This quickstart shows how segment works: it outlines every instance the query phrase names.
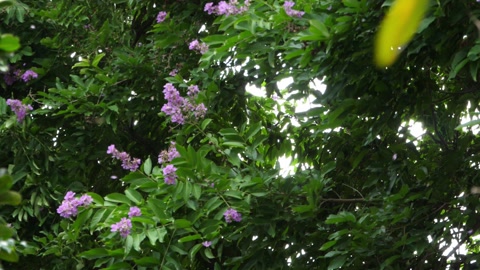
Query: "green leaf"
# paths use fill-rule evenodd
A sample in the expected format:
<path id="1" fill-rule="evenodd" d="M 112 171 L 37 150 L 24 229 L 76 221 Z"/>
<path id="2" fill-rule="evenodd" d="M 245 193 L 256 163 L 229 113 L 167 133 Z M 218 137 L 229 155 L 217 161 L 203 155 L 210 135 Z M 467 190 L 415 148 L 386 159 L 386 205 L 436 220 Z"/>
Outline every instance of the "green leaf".
<path id="1" fill-rule="evenodd" d="M 16 192 L 12 191 L 8 191 L 0 193 L 0 204 L 17 205 L 21 203 L 22 198 L 20 194 Z"/>
<path id="2" fill-rule="evenodd" d="M 309 22 L 312 28 L 316 30 L 315 33 L 317 33 L 322 34 L 320 35 L 326 38 L 329 38 L 330 36 L 330 35 L 327 28 L 324 23 L 321 22 L 317 20 L 310 20 Z"/>
<path id="3" fill-rule="evenodd" d="M 195 235 L 191 235 L 183 237 L 178 240 L 178 242 L 182 243 L 187 242 L 193 241 L 199 239 L 200 239 L 203 237 L 199 234 L 193 234 Z"/>
<path id="4" fill-rule="evenodd" d="M 224 141 L 226 142 L 222 143 L 223 146 L 227 146 L 241 148 L 245 148 L 245 147 L 244 143 L 236 141 Z"/>
<path id="5" fill-rule="evenodd" d="M 142 203 L 143 199 L 142 195 L 137 191 L 133 189 L 130 188 L 125 190 L 126 197 L 131 201 L 138 205 Z"/>
<path id="6" fill-rule="evenodd" d="M 341 255 L 343 256 L 338 256 L 334 258 L 333 259 L 330 263 L 328 267 L 328 270 L 334 270 L 339 269 L 345 264 L 347 257 L 346 255 Z"/>
<path id="7" fill-rule="evenodd" d="M 14 234 L 14 230 L 12 228 L 5 226 L 7 225 L 0 224 L 0 239 L 6 239 L 10 238 Z"/>
<path id="8" fill-rule="evenodd" d="M 154 246 L 156 242 L 157 241 L 159 236 L 158 237 L 157 229 L 155 228 L 151 228 L 146 231 L 146 234 L 152 246 Z"/>
<path id="9" fill-rule="evenodd" d="M 229 190 L 231 191 L 227 191 L 223 194 L 226 196 L 238 199 L 243 199 L 243 193 L 241 191 L 233 190 Z"/>
<path id="10" fill-rule="evenodd" d="M 151 257 L 145 257 L 138 259 L 134 259 L 135 264 L 139 265 L 137 266 L 152 267 L 157 266 L 160 264 L 160 260 L 157 258 L 153 257 L 149 256 Z"/>
<path id="11" fill-rule="evenodd" d="M 6 52 L 13 52 L 20 48 L 20 42 L 19 38 L 10 34 L 4 34 L 0 36 L 0 50 L 2 50 Z"/>
<path id="12" fill-rule="evenodd" d="M 191 248 L 189 252 L 190 261 L 191 260 L 192 260 L 200 249 L 201 249 L 202 245 L 201 244 L 197 244 Z"/>
<path id="13" fill-rule="evenodd" d="M 206 257 L 210 259 L 214 259 L 215 257 L 212 253 L 210 248 L 206 248 L 205 250 L 204 248 L 204 253 Z"/>
<path id="14" fill-rule="evenodd" d="M 337 241 L 335 240 L 331 241 L 329 241 L 325 243 L 321 246 L 319 250 L 324 251 L 329 249 L 337 243 Z"/>
<path id="15" fill-rule="evenodd" d="M 91 260 L 92 259 L 102 258 L 108 256 L 110 256 L 105 248 L 95 248 L 81 253 L 78 255 L 83 258 Z"/>
<path id="16" fill-rule="evenodd" d="M 201 186 L 197 184 L 194 184 L 193 187 L 192 193 L 195 199 L 200 199 L 201 195 Z"/>
<path id="17" fill-rule="evenodd" d="M 161 201 L 157 199 L 150 198 L 147 202 L 147 205 L 152 212 L 160 219 L 168 219 L 168 216 L 167 216 L 165 211 L 166 207 L 164 203 Z"/>
<path id="18" fill-rule="evenodd" d="M 152 162 L 150 158 L 150 157 L 146 159 L 143 165 L 144 174 L 145 173 L 146 175 L 150 175 L 152 170 Z"/>
<path id="19" fill-rule="evenodd" d="M 9 262 L 18 262 L 19 257 L 18 254 L 14 251 L 8 252 L 4 250 L 0 250 L 0 260 L 6 261 Z"/>
<path id="20" fill-rule="evenodd" d="M 470 127 L 480 124 L 480 119 L 476 119 L 460 125 L 455 128 L 457 130 L 461 130 L 466 127 Z"/>
<path id="21" fill-rule="evenodd" d="M 93 61 L 92 62 L 92 66 L 94 67 L 98 67 L 98 65 L 100 61 L 106 54 L 105 53 L 101 53 L 97 55 L 96 55 Z"/>
<path id="22" fill-rule="evenodd" d="M 94 214 L 90 223 L 90 229 L 93 230 L 97 227 L 97 225 L 102 219 L 104 215 L 109 209 L 105 208 L 101 209 L 100 209 Z"/>
<path id="23" fill-rule="evenodd" d="M 328 216 L 325 222 L 327 224 L 336 224 L 346 222 L 356 222 L 356 218 L 355 217 L 352 213 L 344 211 L 343 211 L 338 214 L 332 214 Z"/>
<path id="24" fill-rule="evenodd" d="M 201 124 L 201 130 L 205 130 L 206 127 L 211 123 L 212 119 L 207 118 L 203 120 Z"/>
<path id="25" fill-rule="evenodd" d="M 178 219 L 174 221 L 174 224 L 175 228 L 179 229 L 183 228 L 187 228 L 192 226 L 192 224 L 189 220 L 183 219 Z"/>
<path id="26" fill-rule="evenodd" d="M 133 241 L 134 243 L 133 237 L 132 235 L 128 235 L 125 240 L 124 252 L 124 256 L 128 256 L 133 246 Z"/>
<path id="27" fill-rule="evenodd" d="M 112 193 L 108 195 L 105 198 L 106 201 L 121 203 L 123 203 L 129 205 L 130 205 L 131 201 L 124 195 L 119 193 Z"/>
<path id="28" fill-rule="evenodd" d="M 13 184 L 13 180 L 12 176 L 8 175 L 4 175 L 0 177 L 0 193 L 6 192 L 7 191 L 11 188 Z"/>

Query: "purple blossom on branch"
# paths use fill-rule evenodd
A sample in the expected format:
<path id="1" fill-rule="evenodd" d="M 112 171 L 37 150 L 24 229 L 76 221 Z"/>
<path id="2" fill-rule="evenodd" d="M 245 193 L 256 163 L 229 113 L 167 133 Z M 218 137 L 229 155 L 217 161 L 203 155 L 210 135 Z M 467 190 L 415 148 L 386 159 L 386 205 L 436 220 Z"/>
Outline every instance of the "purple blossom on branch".
<path id="1" fill-rule="evenodd" d="M 178 72 L 178 69 L 173 69 L 169 74 L 169 76 L 176 76 Z"/>
<path id="2" fill-rule="evenodd" d="M 167 103 L 163 105 L 161 111 L 165 113 L 166 115 L 171 116 L 171 120 L 173 123 L 184 124 L 187 117 L 193 112 L 193 114 L 197 119 L 205 117 L 206 112 L 206 108 L 204 104 L 196 105 L 193 103 L 197 95 L 198 86 L 189 86 L 188 98 L 181 97 L 179 91 L 171 83 L 167 83 L 164 87 L 164 96 L 167 101 Z M 160 158 L 159 161 L 160 164 Z"/>
<path id="3" fill-rule="evenodd" d="M 91 204 L 93 200 L 92 197 L 86 194 L 83 195 L 79 198 L 75 198 L 75 193 L 71 191 L 68 191 L 64 197 L 64 200 L 63 200 L 61 205 L 57 208 L 57 213 L 61 216 L 65 218 L 69 218 L 77 215 L 78 211 L 78 207 L 82 206 L 85 207 Z"/>
<path id="4" fill-rule="evenodd" d="M 208 50 L 208 45 L 205 43 L 201 43 L 197 40 L 193 40 L 193 41 L 189 43 L 189 50 L 194 50 L 200 52 L 202 54 L 206 53 Z"/>
<path id="5" fill-rule="evenodd" d="M 161 164 L 165 163 L 170 162 L 175 158 L 180 157 L 180 155 L 175 146 L 175 142 L 172 141 L 168 150 L 169 151 L 164 150 L 159 154 L 158 159 L 158 163 Z"/>
<path id="6" fill-rule="evenodd" d="M 157 16 L 156 19 L 157 23 L 161 23 L 162 22 L 166 19 L 167 13 L 164 11 L 160 11 Z"/>
<path id="7" fill-rule="evenodd" d="M 243 6 L 240 6 L 237 0 L 231 0 L 227 3 L 226 1 L 220 1 L 217 6 L 216 4 L 215 6 L 212 2 L 207 3 L 204 8 L 204 12 L 205 10 L 210 16 L 211 14 L 218 15 L 227 15 L 225 16 L 236 15 L 241 14 L 247 11 L 250 4 L 249 0 L 245 0 Z"/>
<path id="8" fill-rule="evenodd" d="M 27 82 L 38 77 L 38 74 L 31 70 L 27 70 L 21 77 L 24 82 Z"/>
<path id="9" fill-rule="evenodd" d="M 128 214 L 129 218 L 131 218 L 137 216 L 141 216 L 141 212 L 140 208 L 139 208 L 135 206 L 132 207 L 131 206 Z"/>
<path id="10" fill-rule="evenodd" d="M 166 184 L 173 185 L 176 183 L 176 179 L 177 177 L 176 172 L 177 168 L 173 167 L 175 166 L 170 164 L 163 168 L 164 181 Z"/>
<path id="11" fill-rule="evenodd" d="M 241 222 L 242 218 L 241 214 L 236 211 L 235 209 L 231 208 L 229 208 L 224 214 L 225 221 L 228 223 L 231 223 L 232 221 Z"/>
<path id="12" fill-rule="evenodd" d="M 120 222 L 111 225 L 111 232 L 119 232 L 121 236 L 125 238 L 126 237 L 130 234 L 130 229 L 131 231 L 132 225 L 131 220 L 126 218 L 122 218 Z"/>
<path id="13" fill-rule="evenodd" d="M 293 1 L 285 1 L 284 5 L 284 9 L 287 15 L 291 17 L 299 17 L 299 18 L 303 16 L 305 12 L 292 9 L 295 4 Z"/>
<path id="14" fill-rule="evenodd" d="M 113 158 L 117 159 L 122 161 L 122 168 L 132 171 L 136 171 L 140 165 L 141 164 L 141 160 L 137 158 L 132 159 L 128 153 L 124 152 L 119 152 L 115 147 L 115 145 L 111 144 L 107 149 L 107 154 L 111 154 Z"/>
<path id="15" fill-rule="evenodd" d="M 201 243 L 203 244 L 202 245 L 205 247 L 210 247 L 212 243 L 211 241 L 205 241 Z"/>
<path id="16" fill-rule="evenodd" d="M 17 121 L 20 123 L 23 122 L 27 112 L 33 110 L 33 107 L 30 105 L 24 105 L 20 100 L 14 99 L 7 99 L 6 104 L 10 106 L 11 110 L 15 113 L 17 117 Z"/>

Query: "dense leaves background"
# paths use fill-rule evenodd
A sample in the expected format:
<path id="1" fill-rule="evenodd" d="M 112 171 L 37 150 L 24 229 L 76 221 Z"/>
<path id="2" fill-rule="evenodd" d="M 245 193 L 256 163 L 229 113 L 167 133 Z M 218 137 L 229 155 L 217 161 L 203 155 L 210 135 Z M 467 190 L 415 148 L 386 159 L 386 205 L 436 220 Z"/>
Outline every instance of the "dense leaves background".
<path id="1" fill-rule="evenodd" d="M 307 12 L 300 18 L 289 18 L 279 1 L 252 1 L 246 13 L 230 16 L 209 15 L 203 10 L 207 1 L 14 1 L 1 9 L 0 33 L 20 38 L 21 47 L 12 55 L 2 55 L 2 61 L 8 61 L 11 69 L 34 70 L 39 78 L 10 85 L 0 81 L 1 145 L 0 165 L 9 169 L 14 186 L 24 197 L 19 207 L 3 206 L 1 213 L 16 231 L 15 237 L 29 244 L 16 246 L 21 260 L 11 267 L 18 269 L 234 269 L 412 269 L 472 269 L 478 260 L 479 200 L 472 188 L 478 186 L 479 146 L 475 126 L 455 130 L 465 116 L 477 116 L 479 103 L 478 74 L 480 51 L 478 30 L 471 19 L 480 15 L 480 5 L 474 1 L 433 1 L 415 36 L 392 67 L 378 70 L 373 64 L 373 40 L 379 24 L 392 1 L 345 0 L 341 1 L 296 1 L 295 9 Z M 201 90 L 198 100 L 208 107 L 206 118 L 175 126 L 160 110 L 165 102 L 162 91 L 165 83 L 173 83 L 185 96 L 189 85 L 198 84 Z M 63 219 L 55 212 L 68 190 L 91 195 L 95 202 L 71 219 Z M 168 147 L 174 140 L 181 157 L 173 160 L 179 178 L 176 185 L 165 185 L 157 155 Z M 111 144 L 144 162 L 137 172 L 126 171 L 105 152 Z M 130 205 L 141 208 L 143 216 L 132 218 L 132 233 L 125 239 L 110 231 L 110 226 L 126 216 Z M 35 108 L 22 124 L 4 102 L 10 98 L 20 99 Z M 222 214 L 230 207 L 242 213 L 242 222 L 226 223 Z M 204 55 L 188 49 L 188 44 L 197 38 L 210 46 Z M 282 175 L 279 158 L 292 158 L 293 173 Z M 425 133 L 415 138 L 407 126 L 413 121 L 422 123 Z M 267 97 L 255 97 L 244 90 L 247 85 L 261 87 Z M 307 111 L 296 110 L 295 105 L 307 98 L 311 104 Z M 155 22 L 160 10 L 169 13 L 164 23 Z M 276 83 L 287 77 L 294 81 L 284 89 Z M 311 82 L 321 80 L 327 89 L 321 92 Z M 458 253 L 460 244 L 466 245 L 467 253 Z M 212 241 L 211 247 L 203 247 L 202 241 Z M 168 75 L 175 68 L 178 75 Z"/>

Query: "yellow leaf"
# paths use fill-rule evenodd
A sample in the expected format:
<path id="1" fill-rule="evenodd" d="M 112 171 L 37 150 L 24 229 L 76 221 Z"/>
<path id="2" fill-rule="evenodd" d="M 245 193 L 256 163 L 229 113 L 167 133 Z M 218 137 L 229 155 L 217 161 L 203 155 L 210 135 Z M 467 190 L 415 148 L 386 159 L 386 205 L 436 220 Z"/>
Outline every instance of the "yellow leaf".
<path id="1" fill-rule="evenodd" d="M 378 67 L 386 67 L 393 64 L 403 49 L 412 38 L 419 26 L 428 8 L 429 0 L 396 0 L 390 8 L 387 14 L 381 24 L 375 40 L 375 62 Z"/>

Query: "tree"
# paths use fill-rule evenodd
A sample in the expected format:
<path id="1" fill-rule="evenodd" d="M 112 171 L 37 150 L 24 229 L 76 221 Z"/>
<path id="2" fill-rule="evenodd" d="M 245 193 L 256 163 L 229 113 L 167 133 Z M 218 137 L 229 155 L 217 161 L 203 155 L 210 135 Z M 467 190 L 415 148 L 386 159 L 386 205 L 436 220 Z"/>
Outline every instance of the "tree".
<path id="1" fill-rule="evenodd" d="M 5 150 L 0 157 L 2 167 L 8 167 L 13 179 L 13 189 L 21 192 L 23 200 L 19 207 L 2 209 L 2 215 L 9 219 L 19 239 L 28 240 L 28 247 L 16 247 L 21 257 L 16 269 L 305 269 L 410 269 L 469 269 L 479 258 L 477 236 L 479 231 L 478 210 L 478 138 L 474 123 L 461 126 L 463 118 L 475 116 L 480 101 L 477 86 L 479 59 L 478 30 L 470 18 L 480 15 L 480 5 L 474 1 L 433 1 L 412 40 L 391 67 L 379 69 L 373 63 L 374 40 L 380 22 L 392 1 L 368 1 L 364 0 L 324 1 L 238 1 L 211 3 L 204 1 L 58 1 L 17 1 L 1 10 L 4 18 L 0 30 L 19 37 L 21 46 L 9 60 L 9 71 L 4 74 L 0 103 L 2 121 L 0 143 Z M 267 97 L 256 97 L 245 91 L 247 84 L 263 89 Z M 423 136 L 414 137 L 409 127 L 413 121 L 423 124 Z M 281 158 L 291 158 L 292 174 L 282 174 Z M 300 112 L 294 106 L 307 97 L 311 102 L 309 110 Z M 277 83 L 289 77 L 294 82 L 285 87 Z M 322 92 L 312 84 L 321 81 L 327 88 Z M 461 245 L 466 245 L 466 253 L 458 252 Z"/>

